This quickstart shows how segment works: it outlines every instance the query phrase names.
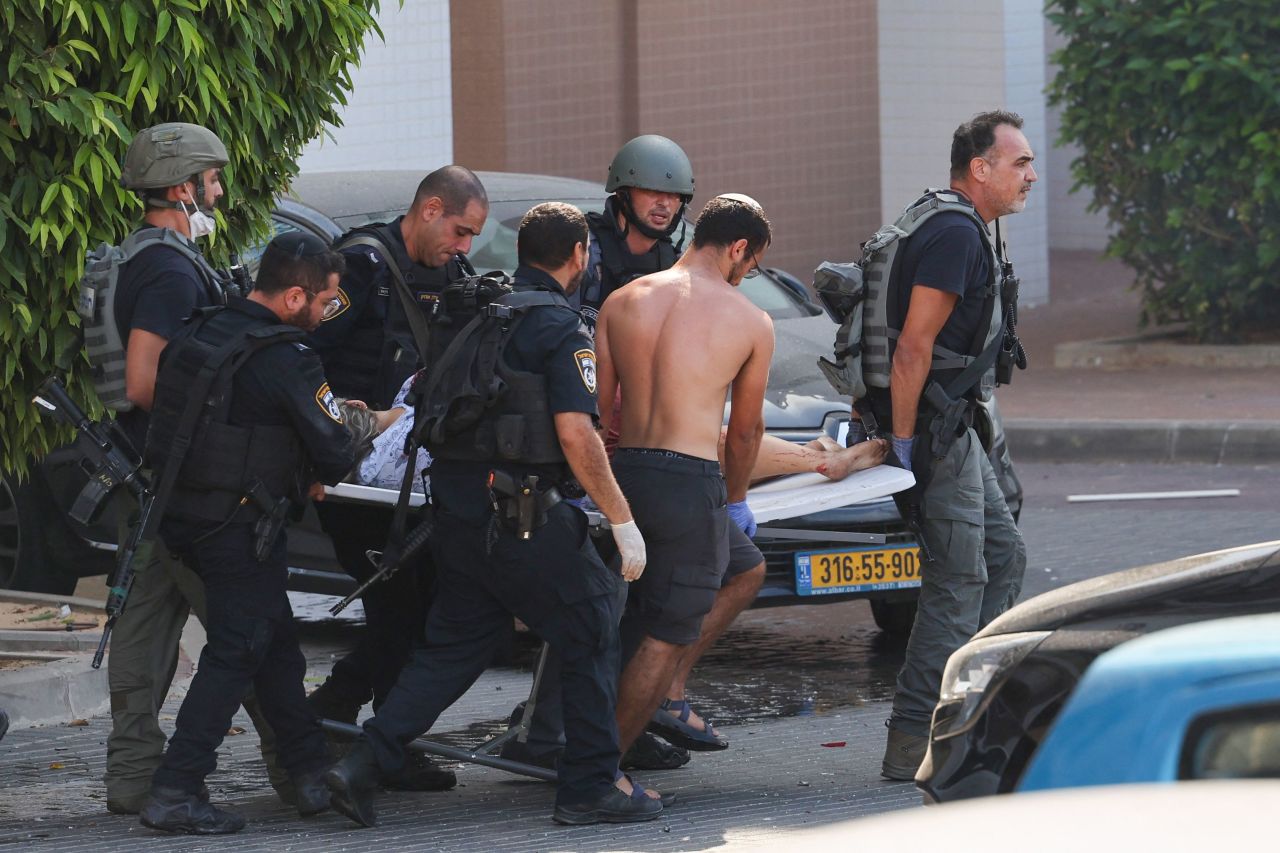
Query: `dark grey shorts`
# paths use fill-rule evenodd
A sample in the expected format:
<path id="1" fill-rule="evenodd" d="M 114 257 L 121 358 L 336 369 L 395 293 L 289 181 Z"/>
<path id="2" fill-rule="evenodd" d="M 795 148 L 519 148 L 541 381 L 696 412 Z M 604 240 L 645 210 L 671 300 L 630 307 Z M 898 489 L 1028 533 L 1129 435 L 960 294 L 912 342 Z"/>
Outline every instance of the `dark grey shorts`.
<path id="1" fill-rule="evenodd" d="M 716 594 L 726 580 L 764 562 L 760 551 L 727 515 L 726 488 L 718 463 L 664 450 L 618 448 L 612 467 L 646 543 L 647 563 L 642 577 L 630 585 L 627 604 L 629 615 L 647 635 L 669 643 L 687 645 L 697 641 L 703 620 L 713 605 Z"/>

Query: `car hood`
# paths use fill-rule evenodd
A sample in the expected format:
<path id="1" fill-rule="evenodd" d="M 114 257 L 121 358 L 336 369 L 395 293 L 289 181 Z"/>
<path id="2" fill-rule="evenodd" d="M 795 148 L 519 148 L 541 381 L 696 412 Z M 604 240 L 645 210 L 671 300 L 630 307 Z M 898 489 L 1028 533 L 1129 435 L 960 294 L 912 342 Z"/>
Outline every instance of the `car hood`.
<path id="1" fill-rule="evenodd" d="M 851 409 L 848 401 L 842 401 L 817 367 L 818 356 L 829 355 L 837 328 L 824 314 L 809 317 L 778 319 L 774 321 L 775 347 L 764 406 L 764 419 L 767 429 L 820 429 L 827 415 L 834 412 L 846 413 Z"/>
<path id="2" fill-rule="evenodd" d="M 1265 598 L 1280 599 L 1280 541 L 1272 541 L 1192 556 L 1117 572 L 1066 586 L 1041 595 L 1015 606 L 993 621 L 976 635 L 974 639 L 1002 634 L 1055 629 L 1063 625 L 1136 609 L 1163 600 L 1174 602 L 1222 597 L 1254 604 Z"/>

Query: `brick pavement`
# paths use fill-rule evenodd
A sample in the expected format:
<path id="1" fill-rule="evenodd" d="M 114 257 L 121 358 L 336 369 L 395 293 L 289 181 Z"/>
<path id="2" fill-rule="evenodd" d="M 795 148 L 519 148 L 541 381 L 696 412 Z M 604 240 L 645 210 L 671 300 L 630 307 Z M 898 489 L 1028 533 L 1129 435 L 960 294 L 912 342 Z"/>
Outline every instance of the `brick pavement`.
<path id="1" fill-rule="evenodd" d="M 0 845 L 19 845 L 32 851 L 255 850 L 438 850 L 461 851 L 624 850 L 655 851 L 726 849 L 767 845 L 782 830 L 915 806 L 921 801 L 913 785 L 881 781 L 877 775 L 888 703 L 877 701 L 811 716 L 777 719 L 722 729 L 734 744 L 724 753 L 697 756 L 685 769 L 637 776 L 680 799 L 661 820 L 642 825 L 563 828 L 551 823 L 552 787 L 470 764 L 459 770 L 460 787 L 444 794 L 387 794 L 379 799 L 381 825 L 364 831 L 331 813 L 304 822 L 274 798 L 265 778 L 252 729 L 243 716 L 236 721 L 250 731 L 226 739 L 219 755 L 220 769 L 208 782 L 215 801 L 233 804 L 245 813 L 250 825 L 235 837 L 215 839 L 172 838 L 143 828 L 134 818 L 107 815 L 102 784 L 108 718 L 93 718 L 83 727 L 47 727 L 12 731 L 0 745 Z M 501 667 L 490 671 L 438 724 L 444 740 L 459 743 L 500 730 L 504 716 L 529 683 L 528 672 Z M 175 692 L 161 719 L 170 728 L 181 694 Z M 845 747 L 821 746 L 843 740 Z"/>

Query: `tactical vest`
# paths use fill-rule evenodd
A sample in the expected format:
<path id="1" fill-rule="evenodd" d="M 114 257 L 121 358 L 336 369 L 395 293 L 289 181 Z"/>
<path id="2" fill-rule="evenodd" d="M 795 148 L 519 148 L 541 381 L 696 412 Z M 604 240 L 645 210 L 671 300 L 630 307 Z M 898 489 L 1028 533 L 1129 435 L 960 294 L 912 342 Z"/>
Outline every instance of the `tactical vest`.
<path id="1" fill-rule="evenodd" d="M 588 269 L 599 270 L 599 279 L 588 281 L 580 299 L 582 305 L 598 311 L 603 302 L 612 292 L 639 277 L 668 269 L 674 264 L 679 256 L 670 237 L 659 238 L 651 251 L 639 255 L 631 254 L 613 219 L 612 205 L 608 204 L 604 213 L 591 212 L 586 215 L 592 236 Z"/>
<path id="2" fill-rule="evenodd" d="M 366 401 L 373 408 L 387 409 L 402 384 L 420 365 L 419 353 L 401 300 L 394 291 L 397 273 L 404 279 L 400 261 L 409 262 L 398 249 L 402 240 L 391 230 L 398 227 L 397 222 L 368 225 L 353 229 L 337 241 L 335 248 L 344 253 L 361 246 L 360 238 L 377 240 L 377 245 L 366 245 L 367 249 L 375 252 L 389 269 L 384 284 L 371 289 L 362 312 L 343 342 L 340 357 L 325 360 L 326 377 L 337 394 Z M 449 282 L 475 273 L 464 255 L 456 255 L 440 273 L 440 290 Z M 423 309 L 429 309 L 431 305 L 423 303 Z"/>
<path id="3" fill-rule="evenodd" d="M 551 411 L 545 375 L 511 368 L 506 357 L 507 348 L 524 319 L 536 308 L 555 307 L 573 310 L 563 295 L 547 291 L 524 291 L 505 295 L 486 306 L 458 333 L 427 375 L 419 406 L 418 439 L 436 458 L 488 462 L 509 461 L 527 464 L 557 464 L 565 462 Z"/>
<path id="4" fill-rule="evenodd" d="M 262 502 L 246 501 L 247 494 L 257 486 L 273 498 L 302 498 L 304 453 L 295 430 L 289 425 L 240 426 L 230 423 L 234 375 L 256 351 L 276 343 L 301 341 L 306 334 L 296 327 L 272 323 L 237 310 L 219 307 L 200 309 L 195 320 L 168 344 L 157 378 L 144 458 L 160 479 L 170 464 L 180 464 L 173 492 L 164 510 L 190 517 L 221 522 L 238 513 L 236 521 L 256 518 Z M 201 395 L 204 404 L 197 407 L 187 404 L 192 395 Z"/>
<path id="5" fill-rule="evenodd" d="M 118 412 L 130 411 L 133 407 L 126 394 L 126 341 L 117 325 L 115 303 L 121 269 L 142 251 L 156 245 L 165 245 L 177 251 L 192 263 L 204 284 L 211 303 L 217 305 L 225 303 L 224 289 L 220 277 L 191 241 L 171 229 L 148 226 L 132 234 L 118 246 L 100 245 L 86 256 L 84 271 L 78 286 L 77 312 L 82 319 L 82 330 L 95 390 L 103 405 Z"/>
<path id="6" fill-rule="evenodd" d="M 971 203 L 956 191 L 930 189 L 893 223 L 883 227 L 863 245 L 860 261 L 848 263 L 823 262 L 815 272 L 814 286 L 823 301 L 842 321 L 836 336 L 833 361 L 822 357 L 817 364 L 837 392 L 861 401 L 879 389 L 889 389 L 892 357 L 905 315 L 909 283 L 900 281 L 900 265 L 906 240 L 935 215 L 950 211 L 964 214 L 975 223 L 990 264 L 991 276 L 986 288 L 982 314 L 987 321 L 979 325 L 968 353 L 959 353 L 935 343 L 929 377 L 944 387 L 952 384 L 988 353 L 989 362 L 966 388 L 950 389 L 954 398 L 972 391 L 977 400 L 989 400 L 995 385 L 995 360 L 1004 328 L 1001 293 L 1002 266 L 990 234 Z"/>

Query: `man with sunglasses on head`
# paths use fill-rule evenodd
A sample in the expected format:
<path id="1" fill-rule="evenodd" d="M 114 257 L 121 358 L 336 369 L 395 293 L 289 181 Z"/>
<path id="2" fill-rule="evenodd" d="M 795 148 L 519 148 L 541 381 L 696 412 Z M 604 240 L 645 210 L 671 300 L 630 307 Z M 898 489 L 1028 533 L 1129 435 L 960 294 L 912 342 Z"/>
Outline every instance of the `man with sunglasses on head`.
<path id="1" fill-rule="evenodd" d="M 165 545 L 201 578 L 207 599 L 207 641 L 161 764 L 152 777 L 150 799 L 140 814 L 143 825 L 170 832 L 219 835 L 243 828 L 243 817 L 212 805 L 203 780 L 216 766 L 216 754 L 243 695 L 253 686 L 263 713 L 277 735 L 278 761 L 293 783 L 298 812 L 305 817 L 327 809 L 329 796 L 320 778 L 330 763 L 325 738 L 303 692 L 304 664 L 287 595 L 285 523 L 295 505 L 324 494 L 321 483 L 337 483 L 354 464 L 352 441 L 316 354 L 301 342 L 337 297 L 343 258 L 315 236 L 293 231 L 275 238 L 264 251 L 255 288 L 247 298 L 231 296 L 226 307 L 203 310 L 175 336 L 161 355 L 145 456 L 166 499 L 159 531 Z"/>
<path id="2" fill-rule="evenodd" d="M 616 389 L 622 388 L 620 439 L 612 466 L 650 551 L 647 571 L 631 588 L 621 626 L 623 662 L 617 705 L 618 740 L 624 753 L 648 727 L 687 748 L 714 750 L 728 746 L 708 722 L 693 712 L 683 694 L 684 679 L 699 658 L 754 598 L 764 577 L 764 558 L 749 539 L 756 525 L 744 498 L 763 434 L 763 402 L 774 343 L 771 319 L 735 288 L 757 269 L 771 238 L 771 228 L 759 204 L 747 196 L 727 193 L 708 202 L 696 222 L 691 247 L 670 270 L 641 278 L 616 291 L 603 306 L 596 331 L 600 400 L 613 400 Z M 724 441 L 724 468 L 718 462 L 723 411 L 731 389 L 732 405 Z M 603 407 L 600 428 L 608 429 L 611 412 Z"/>

